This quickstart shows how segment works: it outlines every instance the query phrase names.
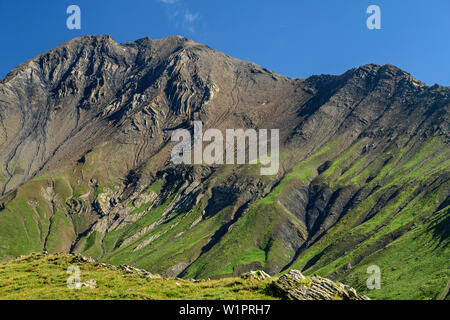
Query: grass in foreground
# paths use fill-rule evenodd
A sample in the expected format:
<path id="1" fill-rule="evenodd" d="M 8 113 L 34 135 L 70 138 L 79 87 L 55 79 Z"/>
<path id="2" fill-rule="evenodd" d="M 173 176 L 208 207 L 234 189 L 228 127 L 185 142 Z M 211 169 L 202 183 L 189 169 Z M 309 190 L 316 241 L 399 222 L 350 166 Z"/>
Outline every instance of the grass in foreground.
<path id="1" fill-rule="evenodd" d="M 110 299 L 133 300 L 181 300 L 185 299 L 202 300 L 272 300 L 277 298 L 271 294 L 271 284 L 273 279 L 265 281 L 245 280 L 238 278 L 194 282 L 178 279 L 153 279 L 142 277 L 137 274 L 130 274 L 120 270 L 114 270 L 101 264 L 80 261 L 79 257 L 65 254 L 55 255 L 33 254 L 0 264 L 0 299 L 9 300 L 33 300 L 37 299 L 48 300 L 58 299 L 63 300 L 106 300 Z M 68 289 L 67 280 L 71 275 L 67 273 L 67 268 L 72 265 L 78 266 L 81 271 L 81 283 L 92 279 L 96 281 L 96 288 L 83 287 L 79 289 Z"/>

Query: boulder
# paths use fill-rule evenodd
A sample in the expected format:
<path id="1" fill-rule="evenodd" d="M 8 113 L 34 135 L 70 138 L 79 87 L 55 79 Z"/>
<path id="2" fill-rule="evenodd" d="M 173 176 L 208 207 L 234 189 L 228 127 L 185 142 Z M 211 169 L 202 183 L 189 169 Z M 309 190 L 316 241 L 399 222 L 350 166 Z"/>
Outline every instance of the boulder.
<path id="1" fill-rule="evenodd" d="M 89 280 L 85 282 L 81 283 L 81 287 L 87 287 L 91 289 L 95 289 L 96 287 L 96 280 L 90 279 L 92 280 Z"/>
<path id="2" fill-rule="evenodd" d="M 341 283 L 335 282 L 325 278 L 315 276 L 311 277 L 305 277 L 299 270 L 291 270 L 290 272 L 282 276 L 276 281 L 273 284 L 275 291 L 280 295 L 285 298 L 293 300 L 368 300 L 370 299 L 366 296 L 358 294 L 355 289 Z"/>

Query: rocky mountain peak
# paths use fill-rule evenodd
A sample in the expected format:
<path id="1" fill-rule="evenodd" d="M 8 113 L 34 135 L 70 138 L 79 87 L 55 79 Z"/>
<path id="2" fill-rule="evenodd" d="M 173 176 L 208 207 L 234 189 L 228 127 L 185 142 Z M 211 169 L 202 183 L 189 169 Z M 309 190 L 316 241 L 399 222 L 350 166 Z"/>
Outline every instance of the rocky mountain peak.
<path id="1" fill-rule="evenodd" d="M 307 273 L 322 271 L 332 279 L 347 279 L 352 282 L 365 273 L 366 261 L 390 261 L 389 256 L 398 256 L 411 237 L 418 239 L 416 251 L 438 272 L 442 269 L 447 242 L 449 179 L 448 161 L 450 88 L 438 86 L 428 87 L 397 67 L 371 64 L 349 70 L 341 75 L 323 75 L 300 79 L 285 77 L 252 63 L 236 59 L 180 36 L 155 40 L 146 38 L 120 45 L 109 36 L 87 36 L 72 40 L 19 66 L 0 82 L 0 260 L 43 248 L 50 252 L 82 253 L 104 261 L 131 265 L 168 276 L 199 278 L 239 275 L 252 270 L 261 270 L 272 275 L 293 267 Z M 280 168 L 275 175 L 262 177 L 258 173 L 260 164 L 228 165 L 175 165 L 171 160 L 171 133 L 178 128 L 193 130 L 193 121 L 201 121 L 205 129 L 279 129 Z M 431 249 L 427 244 L 429 239 L 443 238 Z M 406 276 L 401 281 L 417 281 Z M 19 235 L 28 234 L 26 242 Z"/>

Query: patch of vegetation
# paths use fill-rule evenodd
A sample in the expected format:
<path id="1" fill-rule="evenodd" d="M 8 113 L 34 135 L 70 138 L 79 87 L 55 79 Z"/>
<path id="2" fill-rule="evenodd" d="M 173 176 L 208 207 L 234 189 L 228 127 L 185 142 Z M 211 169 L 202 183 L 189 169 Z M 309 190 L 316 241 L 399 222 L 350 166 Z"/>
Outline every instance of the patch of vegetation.
<path id="1" fill-rule="evenodd" d="M 27 300 L 39 299 L 50 300 L 56 299 L 63 300 L 96 300 L 100 299 L 111 300 L 168 300 L 172 299 L 215 300 L 270 300 L 279 299 L 271 294 L 271 280 L 262 281 L 233 278 L 209 281 L 192 282 L 178 279 L 153 279 L 142 277 L 136 274 L 128 274 L 122 270 L 95 263 L 81 262 L 77 256 L 69 255 L 51 255 L 33 254 L 0 265 L 0 299 Z M 85 287 L 79 289 L 69 289 L 66 284 L 69 276 L 66 271 L 70 265 L 79 266 L 81 273 L 81 281 L 96 280 L 96 289 Z"/>

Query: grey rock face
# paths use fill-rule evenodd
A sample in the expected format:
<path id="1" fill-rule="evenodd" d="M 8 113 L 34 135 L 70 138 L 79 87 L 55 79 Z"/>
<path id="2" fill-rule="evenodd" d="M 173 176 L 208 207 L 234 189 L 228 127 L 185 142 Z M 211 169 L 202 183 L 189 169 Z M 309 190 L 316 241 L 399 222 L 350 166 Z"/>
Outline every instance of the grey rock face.
<path id="1" fill-rule="evenodd" d="M 394 139 L 401 133 L 430 131 L 430 126 L 439 127 L 448 135 L 448 88 L 425 86 L 396 67 L 370 65 L 351 70 L 341 76 L 317 76 L 304 80 L 294 80 L 274 74 L 256 65 L 231 58 L 214 50 L 181 37 L 172 37 L 160 40 L 142 39 L 132 43 L 118 44 L 110 36 L 93 36 L 75 39 L 20 66 L 0 82 L 0 161 L 2 165 L 1 194 L 7 193 L 36 175 L 62 162 L 81 158 L 90 148 L 106 141 L 120 143 L 124 153 L 137 143 L 143 147 L 140 153 L 132 152 L 126 163 L 133 168 L 141 164 L 168 142 L 170 129 L 197 119 L 203 119 L 206 125 L 218 128 L 253 127 L 281 128 L 283 145 L 298 149 L 300 158 L 305 156 L 339 133 L 348 132 L 348 144 L 359 135 Z"/>

